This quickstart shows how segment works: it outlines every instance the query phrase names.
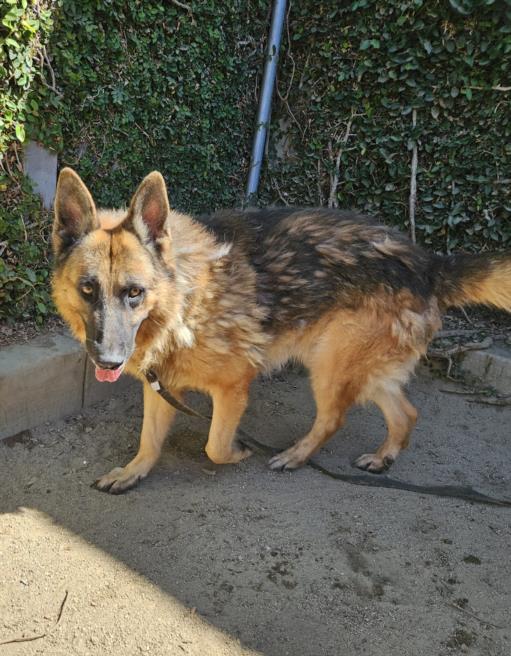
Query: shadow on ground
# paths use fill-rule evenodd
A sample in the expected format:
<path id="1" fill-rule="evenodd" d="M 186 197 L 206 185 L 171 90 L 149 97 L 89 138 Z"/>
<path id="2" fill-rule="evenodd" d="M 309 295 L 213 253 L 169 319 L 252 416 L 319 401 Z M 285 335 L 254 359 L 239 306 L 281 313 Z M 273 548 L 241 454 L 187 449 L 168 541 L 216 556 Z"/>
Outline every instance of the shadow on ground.
<path id="1" fill-rule="evenodd" d="M 336 482 L 308 468 L 292 474 L 269 472 L 261 455 L 235 467 L 215 467 L 203 455 L 206 428 L 197 420 L 180 417 L 154 474 L 137 489 L 119 498 L 100 493 L 88 486 L 98 475 L 130 459 L 136 448 L 141 417 L 140 400 L 122 396 L 65 421 L 47 425 L 0 444 L 1 541 L 0 596 L 0 640 L 50 630 L 65 589 L 70 592 L 60 623 L 39 641 L 9 645 L 12 654 L 233 654 L 262 654 L 266 656 L 435 655 L 462 653 L 507 656 L 510 652 L 511 562 L 511 510 L 376 488 L 367 489 Z M 396 463 L 391 475 L 415 483 L 470 484 L 489 495 L 510 496 L 510 410 L 470 403 L 465 397 L 440 391 L 453 385 L 433 379 L 424 370 L 412 386 L 411 396 L 421 415 L 410 449 Z M 295 373 L 257 383 L 244 426 L 264 443 L 285 446 L 307 429 L 314 414 L 306 379 Z M 359 409 L 351 413 L 347 425 L 319 455 L 321 464 L 347 471 L 352 458 L 373 448 L 383 439 L 383 422 L 376 410 Z"/>

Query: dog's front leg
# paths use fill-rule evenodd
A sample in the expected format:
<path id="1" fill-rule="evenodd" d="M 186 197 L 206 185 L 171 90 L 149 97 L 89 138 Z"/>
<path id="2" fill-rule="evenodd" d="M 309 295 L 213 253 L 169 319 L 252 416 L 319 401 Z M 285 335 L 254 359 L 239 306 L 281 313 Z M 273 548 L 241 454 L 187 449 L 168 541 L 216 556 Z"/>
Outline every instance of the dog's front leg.
<path id="1" fill-rule="evenodd" d="M 248 384 L 239 384 L 226 387 L 218 387 L 211 391 L 213 399 L 213 415 L 207 444 L 205 449 L 208 456 L 213 462 L 219 464 L 236 463 L 252 454 L 251 450 L 240 445 L 236 440 L 236 430 L 247 405 L 248 399 Z"/>
<path id="2" fill-rule="evenodd" d="M 174 408 L 170 405 L 156 392 L 152 389 L 148 383 L 144 382 L 143 388 L 144 400 L 144 415 L 139 450 L 135 458 L 124 467 L 117 467 L 96 481 L 95 486 L 100 490 L 115 494 L 121 493 L 135 486 L 142 478 L 146 477 L 156 462 L 160 454 L 162 446 L 176 412 Z"/>

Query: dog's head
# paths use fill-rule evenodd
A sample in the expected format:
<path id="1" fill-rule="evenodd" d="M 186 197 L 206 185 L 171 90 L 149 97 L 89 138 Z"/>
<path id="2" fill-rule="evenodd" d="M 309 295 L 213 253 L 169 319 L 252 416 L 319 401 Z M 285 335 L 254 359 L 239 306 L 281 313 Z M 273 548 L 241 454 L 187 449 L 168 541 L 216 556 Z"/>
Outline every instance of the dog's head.
<path id="1" fill-rule="evenodd" d="M 60 174 L 56 190 L 53 244 L 56 265 L 53 280 L 53 295 L 57 308 L 78 339 L 85 344 L 88 354 L 96 366 L 96 378 L 112 382 L 118 378 L 144 333 L 143 326 L 149 323 L 158 324 L 158 305 L 164 297 L 167 312 L 172 310 L 173 296 L 169 287 L 173 285 L 172 245 L 170 225 L 171 214 L 164 180 L 158 172 L 151 173 L 143 181 L 134 195 L 128 210 L 124 212 L 97 211 L 91 195 L 83 182 L 73 170 L 65 167 Z"/>

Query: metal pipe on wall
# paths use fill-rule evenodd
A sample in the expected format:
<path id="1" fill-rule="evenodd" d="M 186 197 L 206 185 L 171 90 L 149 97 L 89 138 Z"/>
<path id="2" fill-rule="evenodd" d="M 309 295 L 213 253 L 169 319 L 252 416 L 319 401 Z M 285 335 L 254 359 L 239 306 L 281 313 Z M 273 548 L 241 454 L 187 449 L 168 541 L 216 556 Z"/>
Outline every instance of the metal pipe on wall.
<path id="1" fill-rule="evenodd" d="M 246 201 L 249 202 L 254 197 L 258 190 L 261 167 L 264 156 L 265 145 L 270 121 L 273 90 L 275 82 L 282 32 L 286 9 L 286 0 L 275 0 L 273 8 L 263 79 L 256 123 L 256 130 L 254 136 L 246 195 Z"/>

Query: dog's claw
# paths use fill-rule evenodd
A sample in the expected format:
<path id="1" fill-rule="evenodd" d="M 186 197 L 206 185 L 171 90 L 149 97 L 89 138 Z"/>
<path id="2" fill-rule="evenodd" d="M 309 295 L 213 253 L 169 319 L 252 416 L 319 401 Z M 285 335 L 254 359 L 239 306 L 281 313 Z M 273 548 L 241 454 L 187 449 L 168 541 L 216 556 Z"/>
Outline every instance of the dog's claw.
<path id="1" fill-rule="evenodd" d="M 357 458 L 353 464 L 358 468 L 375 474 L 380 474 L 388 470 L 395 460 L 392 456 L 386 456 L 382 458 L 379 457 L 374 454 L 368 453 L 370 454 L 364 454 Z"/>
<path id="2" fill-rule="evenodd" d="M 121 487 L 115 484 L 114 484 L 106 491 L 110 494 L 114 495 L 118 495 L 122 494 L 135 487 L 140 483 L 141 477 L 139 476 L 134 479 L 133 481 L 128 484 L 125 484 Z"/>
<path id="3" fill-rule="evenodd" d="M 121 494 L 136 486 L 143 477 L 137 472 L 131 473 L 125 468 L 117 467 L 107 474 L 95 481 L 91 487 L 93 487 L 99 491 L 115 495 Z"/>
<path id="4" fill-rule="evenodd" d="M 304 465 L 306 462 L 296 445 L 274 456 L 269 461 L 269 465 L 270 469 L 278 471 L 292 471 Z"/>
<path id="5" fill-rule="evenodd" d="M 284 471 L 287 469 L 287 465 L 283 464 L 279 462 L 273 462 L 270 459 L 269 464 L 270 469 L 271 469 L 275 471 Z"/>

